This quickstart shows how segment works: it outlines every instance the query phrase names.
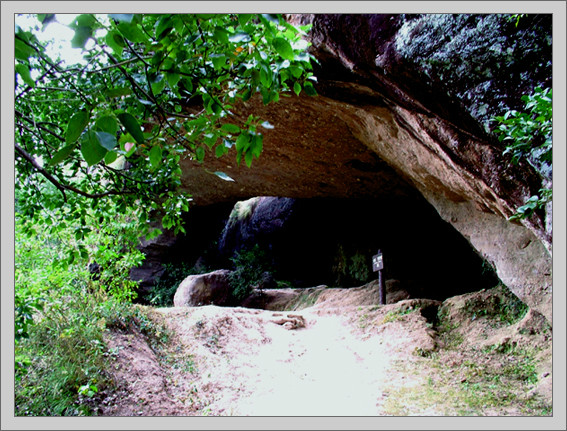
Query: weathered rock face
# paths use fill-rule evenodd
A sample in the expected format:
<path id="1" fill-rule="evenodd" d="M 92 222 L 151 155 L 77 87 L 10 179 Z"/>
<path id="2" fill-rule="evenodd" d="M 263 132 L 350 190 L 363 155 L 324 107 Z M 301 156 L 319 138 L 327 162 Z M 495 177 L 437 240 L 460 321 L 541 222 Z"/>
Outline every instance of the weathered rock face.
<path id="1" fill-rule="evenodd" d="M 264 107 L 259 99 L 252 99 L 235 110 L 243 119 L 253 112 L 277 126 L 264 134 L 264 152 L 251 168 L 238 167 L 231 155 L 219 160 L 209 153 L 205 160 L 208 171 L 224 171 L 236 181 L 227 182 L 209 174 L 188 159 L 184 163 L 184 182 L 198 205 L 249 198 L 255 196 L 358 198 L 383 199 L 397 197 L 427 199 L 444 221 L 451 224 L 496 268 L 499 278 L 525 302 L 551 320 L 552 311 L 551 240 L 550 224 L 543 212 L 521 224 L 506 221 L 511 214 L 542 186 L 542 175 L 528 165 L 513 166 L 502 154 L 503 148 L 487 131 L 486 122 L 492 115 L 500 115 L 510 108 L 522 109 L 521 95 L 532 92 L 536 85 L 549 86 L 551 74 L 551 16 L 527 15 L 517 28 L 506 16 L 478 15 L 416 16 L 386 15 L 315 15 L 291 17 L 297 21 L 312 22 L 312 51 L 321 64 L 316 70 L 319 97 L 282 97 L 278 103 Z"/>
<path id="2" fill-rule="evenodd" d="M 232 305 L 231 300 L 231 291 L 229 280 L 230 271 L 226 270 L 218 270 L 210 273 L 188 276 L 179 286 L 174 297 L 174 306 L 179 307 L 208 305 L 212 304 L 217 305 Z"/>
<path id="3" fill-rule="evenodd" d="M 218 250 L 221 257 L 232 257 L 237 252 L 243 249 L 250 248 L 257 244 L 265 247 L 273 244 L 274 240 L 281 232 L 286 222 L 290 218 L 294 204 L 294 199 L 273 197 L 257 197 L 244 201 L 239 201 L 235 205 L 220 236 Z"/>

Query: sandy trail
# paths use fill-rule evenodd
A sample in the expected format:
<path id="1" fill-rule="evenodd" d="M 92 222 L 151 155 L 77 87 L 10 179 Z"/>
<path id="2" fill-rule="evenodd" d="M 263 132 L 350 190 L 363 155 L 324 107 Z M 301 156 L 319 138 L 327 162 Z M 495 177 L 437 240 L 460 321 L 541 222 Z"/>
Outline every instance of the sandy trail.
<path id="1" fill-rule="evenodd" d="M 273 321 L 278 319 L 277 313 L 262 310 L 232 309 L 209 306 L 193 309 L 170 309 L 161 311 L 170 316 L 175 313 L 176 319 L 167 318 L 168 322 L 176 322 L 175 330 L 185 345 L 192 347 L 198 370 L 193 380 L 186 379 L 203 399 L 204 413 L 214 415 L 257 416 L 372 416 L 380 414 L 384 383 L 391 373 L 391 360 L 386 343 L 378 336 L 363 338 L 353 332 L 353 327 L 343 316 L 330 314 L 320 315 L 307 311 L 296 313 L 304 317 L 305 327 L 289 330 Z"/>
<path id="2" fill-rule="evenodd" d="M 524 319 L 511 325 L 490 318 L 472 319 L 462 309 L 472 297 L 480 305 L 493 293 L 483 291 L 450 301 L 446 319 L 453 328 L 450 333 L 439 334 L 427 320 L 427 307 L 436 306 L 434 300 L 409 300 L 384 306 L 360 305 L 361 300 L 338 304 L 329 298 L 301 311 L 285 312 L 212 306 L 174 308 L 144 308 L 147 315 L 164 331 L 163 324 L 169 327 L 167 341 L 156 343 L 138 331 L 109 333 L 109 348 L 116 352 L 112 369 L 121 388 L 102 399 L 100 415 L 107 416 L 262 416 L 268 417 L 335 416 L 346 417 L 359 416 L 546 415 L 552 411 L 551 398 L 552 367 L 550 343 L 551 331 L 545 329 L 543 317 L 528 313 Z M 528 362 L 528 356 L 492 349 L 503 343 L 542 349 L 536 362 Z M 537 364 L 538 385 L 529 382 L 524 376 L 534 374 L 520 364 Z M 459 339 L 457 347 L 445 344 Z M 525 328 L 540 328 L 528 334 Z M 300 324 L 286 329 L 293 321 Z"/>
<path id="3" fill-rule="evenodd" d="M 378 413 L 377 402 L 388 361 L 376 344 L 372 344 L 373 349 L 361 342 L 354 342 L 352 335 L 339 316 L 323 316 L 316 320 L 308 320 L 307 327 L 294 330 L 286 330 L 282 326 L 273 324 L 266 327 L 267 334 L 274 342 L 260 345 L 254 361 L 249 357 L 249 373 L 244 377 L 249 386 L 250 394 L 239 399 L 232 407 L 235 414 L 269 416 L 288 415 L 295 416 L 374 415 Z"/>

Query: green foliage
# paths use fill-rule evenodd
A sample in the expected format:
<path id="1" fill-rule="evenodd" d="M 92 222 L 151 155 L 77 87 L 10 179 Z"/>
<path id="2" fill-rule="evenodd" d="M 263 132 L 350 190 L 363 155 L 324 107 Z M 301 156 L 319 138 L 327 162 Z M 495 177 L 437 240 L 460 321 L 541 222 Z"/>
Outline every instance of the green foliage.
<path id="1" fill-rule="evenodd" d="M 360 252 L 356 252 L 350 259 L 349 274 L 353 279 L 358 281 L 362 283 L 366 282 L 370 276 L 370 265 L 368 257 L 364 254 Z"/>
<path id="2" fill-rule="evenodd" d="M 74 32 L 72 46 L 83 49 L 83 63 L 70 65 L 48 56 L 45 43 L 39 42 L 35 34 L 58 18 L 54 14 L 40 14 L 35 29 L 22 29 L 23 22 L 16 16 L 15 52 L 16 90 L 15 101 L 16 123 L 16 187 L 27 197 L 20 202 L 21 211 L 33 217 L 37 209 L 58 206 L 69 211 L 58 215 L 60 221 L 77 216 L 76 207 L 90 207 L 90 201 L 96 201 L 99 216 L 110 222 L 114 216 L 106 210 L 110 204 L 137 221 L 140 235 L 151 235 L 150 219 L 161 220 L 164 228 L 184 233 L 181 214 L 188 209 L 192 197 L 181 186 L 180 160 L 187 158 L 202 162 L 213 155 L 221 157 L 233 149 L 238 164 L 243 160 L 248 167 L 263 151 L 262 129 L 275 127 L 255 116 L 241 118 L 232 112 L 235 105 L 258 94 L 265 104 L 278 101 L 281 95 L 302 89 L 315 96 L 310 55 L 304 51 L 308 44 L 302 38 L 308 27 L 295 28 L 278 15 L 194 14 L 142 14 L 80 15 L 69 25 Z M 54 187 L 55 193 L 43 193 L 48 186 Z M 223 173 L 214 173 L 227 181 Z"/>
<path id="3" fill-rule="evenodd" d="M 410 307 L 404 308 L 400 307 L 388 312 L 384 317 L 381 323 L 381 324 L 385 324 L 391 322 L 400 320 L 406 315 L 410 314 L 419 310 L 419 307 Z"/>
<path id="4" fill-rule="evenodd" d="M 230 275 L 230 283 L 234 299 L 238 301 L 243 299 L 249 295 L 254 287 L 261 287 L 266 273 L 271 273 L 271 263 L 268 254 L 257 244 L 254 247 L 237 252 L 233 258 L 231 258 L 234 268 Z"/>
<path id="5" fill-rule="evenodd" d="M 499 140 L 507 144 L 504 154 L 511 154 L 513 163 L 518 163 L 520 159 L 525 158 L 538 170 L 551 170 L 552 162 L 552 90 L 536 87 L 532 95 L 524 95 L 521 100 L 525 102 L 525 113 L 512 110 L 503 115 L 493 118 L 498 124 L 496 131 Z M 510 220 L 522 219 L 531 216 L 537 209 L 544 208 L 546 204 L 552 200 L 552 189 L 541 188 L 539 194 L 529 198 L 525 205 L 518 208 L 517 213 L 512 216 Z"/>
<path id="6" fill-rule="evenodd" d="M 57 223 L 56 213 L 65 209 L 54 208 L 49 211 L 43 210 L 33 218 L 24 218 L 18 210 L 15 222 L 15 322 L 16 415 L 79 415 L 92 413 L 93 401 L 110 382 L 104 372 L 107 355 L 102 336 L 105 329 L 115 321 L 136 322 L 129 314 L 129 301 L 135 297 L 135 284 L 129 277 L 130 269 L 141 262 L 142 254 L 131 249 L 137 238 L 134 223 L 126 216 L 109 209 L 114 215 L 114 221 L 91 228 L 99 218 L 91 208 L 77 208 L 76 219 Z M 88 262 L 97 261 L 102 268 L 95 280 L 88 271 Z M 18 191 L 16 204 L 22 200 L 22 194 Z M 48 188 L 44 188 L 46 194 L 53 192 Z"/>
<path id="7" fill-rule="evenodd" d="M 49 300 L 43 313 L 39 316 L 28 337 L 16 345 L 16 372 L 15 399 L 17 416 L 70 416 L 95 414 L 104 394 L 114 389 L 115 383 L 106 371 L 112 366 L 115 353 L 108 349 L 103 338 L 106 331 L 111 328 L 124 331 L 135 327 L 147 336 L 153 344 L 165 341 L 162 335 L 167 333 L 157 326 L 138 308 L 110 297 L 87 295 L 63 295 L 53 294 Z"/>
<path id="8" fill-rule="evenodd" d="M 342 286 L 357 284 L 364 284 L 371 278 L 371 264 L 368 259 L 369 253 L 366 254 L 358 250 L 350 251 L 341 244 L 339 244 L 334 261 L 333 270 L 336 280 L 337 285 Z"/>
<path id="9" fill-rule="evenodd" d="M 527 305 L 524 303 L 504 285 L 500 285 L 490 290 L 491 295 L 485 297 L 477 296 L 470 298 L 465 301 L 463 311 L 469 314 L 473 320 L 477 318 L 484 317 L 490 318 L 508 325 L 515 323 L 523 318 L 529 309 Z"/>
<path id="10" fill-rule="evenodd" d="M 200 272 L 194 267 L 186 263 L 182 263 L 178 265 L 168 263 L 164 265 L 165 272 L 158 278 L 145 298 L 152 305 L 160 307 L 165 307 L 172 306 L 175 293 L 181 282 L 189 275 L 196 274 Z"/>

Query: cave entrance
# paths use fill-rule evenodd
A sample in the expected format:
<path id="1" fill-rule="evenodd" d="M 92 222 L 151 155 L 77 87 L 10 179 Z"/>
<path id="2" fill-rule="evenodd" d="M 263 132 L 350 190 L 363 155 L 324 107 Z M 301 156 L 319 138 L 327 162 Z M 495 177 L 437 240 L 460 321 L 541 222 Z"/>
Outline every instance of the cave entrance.
<path id="1" fill-rule="evenodd" d="M 172 254 L 178 260 L 191 261 L 208 268 L 231 268 L 235 254 L 251 251 L 256 247 L 270 263 L 269 269 L 278 286 L 302 288 L 324 285 L 331 287 L 358 287 L 375 280 L 377 276 L 372 270 L 371 256 L 380 248 L 384 257 L 384 278 L 389 289 L 402 289 L 412 297 L 442 300 L 452 296 L 494 287 L 499 281 L 492 267 L 483 260 L 460 233 L 442 219 L 427 201 L 404 197 L 393 197 L 377 199 L 344 199 L 322 198 L 296 199 L 277 197 L 259 197 L 236 203 L 193 208 L 188 215 L 188 235 L 178 239 Z"/>

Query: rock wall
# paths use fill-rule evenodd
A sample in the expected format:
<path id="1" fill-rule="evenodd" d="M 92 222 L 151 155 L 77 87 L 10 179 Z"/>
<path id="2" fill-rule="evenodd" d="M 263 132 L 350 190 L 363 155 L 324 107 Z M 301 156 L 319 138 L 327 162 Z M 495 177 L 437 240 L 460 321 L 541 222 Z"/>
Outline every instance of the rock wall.
<path id="1" fill-rule="evenodd" d="M 333 57 L 334 64 L 339 60 L 343 70 L 342 80 L 349 76 L 373 89 L 389 101 L 387 108 L 358 109 L 351 120 L 353 134 L 410 181 L 437 210 L 443 219 L 454 225 L 473 246 L 495 265 L 501 280 L 524 301 L 552 320 L 551 235 L 547 218 L 552 214 L 540 214 L 521 225 L 508 222 L 507 218 L 550 177 L 551 172 L 537 165 L 538 173 L 528 165 L 514 167 L 502 155 L 502 148 L 489 133 L 489 119 L 511 109 L 522 109 L 521 95 L 531 93 L 536 86 L 551 86 L 551 15 L 531 15 L 521 18 L 518 26 L 506 15 L 429 15 L 417 16 L 387 15 L 354 16 L 341 15 L 302 17 L 298 19 L 313 22 L 313 51 L 318 58 Z M 321 70 L 327 69 L 323 60 Z"/>

